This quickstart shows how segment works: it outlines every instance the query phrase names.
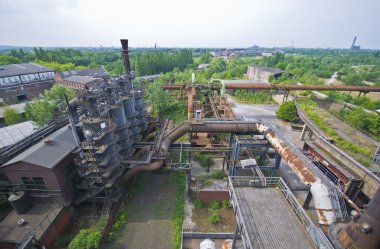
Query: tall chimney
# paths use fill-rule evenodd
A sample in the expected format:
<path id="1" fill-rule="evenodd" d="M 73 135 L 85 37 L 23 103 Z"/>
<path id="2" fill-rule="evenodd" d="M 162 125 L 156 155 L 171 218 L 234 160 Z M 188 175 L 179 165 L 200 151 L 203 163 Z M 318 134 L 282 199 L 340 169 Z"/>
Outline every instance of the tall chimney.
<path id="1" fill-rule="evenodd" d="M 120 39 L 122 46 L 122 53 L 124 64 L 125 70 L 126 68 L 126 73 L 127 77 L 131 78 L 131 73 L 129 57 L 128 52 L 128 39 Z"/>

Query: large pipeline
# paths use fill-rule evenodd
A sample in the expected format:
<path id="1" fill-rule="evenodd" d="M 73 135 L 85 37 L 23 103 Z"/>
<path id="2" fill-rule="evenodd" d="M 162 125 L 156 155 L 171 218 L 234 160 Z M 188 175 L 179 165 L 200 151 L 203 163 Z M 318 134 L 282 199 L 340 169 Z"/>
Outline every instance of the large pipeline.
<path id="1" fill-rule="evenodd" d="M 369 92 L 380 92 L 380 87 L 376 86 L 359 86 L 337 85 L 287 85 L 265 84 L 237 84 L 225 83 L 225 89 L 246 89 L 269 90 L 321 90 L 344 91 L 348 91 Z M 164 85 L 163 88 L 165 90 L 180 90 L 183 85 Z"/>
<path id="2" fill-rule="evenodd" d="M 194 119 L 194 100 L 196 96 L 196 89 L 194 88 L 192 88 L 190 92 L 187 97 L 188 97 L 188 120 L 192 119 L 193 117 Z"/>
<path id="3" fill-rule="evenodd" d="M 168 152 L 170 145 L 180 137 L 189 132 L 200 132 L 217 133 L 226 132 L 241 133 L 258 131 L 258 132 L 263 133 L 274 148 L 288 163 L 292 169 L 304 183 L 309 185 L 314 198 L 313 198 L 319 219 L 319 223 L 323 225 L 330 225 L 333 221 L 333 210 L 327 188 L 316 175 L 313 171 L 308 168 L 304 163 L 278 136 L 265 125 L 257 123 L 241 121 L 205 121 L 201 123 L 184 122 L 167 133 L 167 134 L 162 141 L 160 150 L 165 154 Z M 158 169 L 164 165 L 163 159 L 149 164 L 135 167 L 128 171 L 123 177 L 124 182 L 126 182 L 136 173 L 142 171 L 150 171 Z"/>

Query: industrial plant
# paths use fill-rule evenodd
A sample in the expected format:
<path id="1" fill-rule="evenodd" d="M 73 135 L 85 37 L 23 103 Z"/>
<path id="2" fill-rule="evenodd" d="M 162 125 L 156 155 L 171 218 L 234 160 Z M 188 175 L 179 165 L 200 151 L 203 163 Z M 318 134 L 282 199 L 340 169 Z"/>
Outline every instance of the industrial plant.
<path id="1" fill-rule="evenodd" d="M 67 114 L 59 117 L 38 131 L 29 133 L 22 139 L 1 149 L 2 192 L 9 195 L 8 199 L 14 210 L 0 220 L 0 248 L 50 248 L 71 222 L 74 210 L 84 204 L 100 211 L 100 215 L 107 220 L 106 228 L 111 228 L 115 213 L 123 202 L 135 176 L 141 171 L 179 171 L 185 173 L 189 190 L 192 177 L 192 153 L 205 152 L 222 154 L 224 168 L 228 173 L 226 190 L 236 218 L 235 232 L 229 235 L 182 232 L 183 247 L 187 238 L 202 239 L 197 248 L 216 248 L 214 240 L 223 239 L 223 248 L 312 248 L 341 249 L 346 248 L 375 249 L 380 248 L 380 180 L 378 176 L 358 163 L 335 145 L 333 141 L 299 108 L 295 97 L 297 112 L 301 120 L 299 135 L 302 146 L 295 145 L 275 120 L 254 113 L 238 114 L 233 104 L 229 103 L 228 94 L 243 89 L 259 91 L 268 90 L 281 93 L 285 103 L 293 90 L 320 90 L 353 91 L 363 94 L 380 91 L 380 87 L 370 86 L 304 85 L 268 84 L 269 77 L 281 77 L 282 70 L 252 64 L 248 68 L 249 81 L 214 79 L 207 83 L 180 83 L 163 85 L 162 89 L 174 96 L 187 102 L 187 120 L 175 125 L 172 120 L 164 118 L 152 118 L 144 101 L 145 88 L 143 83 L 136 81 L 130 65 L 128 40 L 121 39 L 122 55 L 126 74 L 118 77 L 111 77 L 101 69 L 97 71 L 51 73 L 49 68 L 43 68 L 50 81 L 55 75 L 55 82 L 75 90 L 76 96 L 73 100 L 62 100 Z M 302 184 L 302 188 L 295 189 L 275 173 L 286 164 Z M 179 162 L 168 161 L 170 152 L 180 156 Z M 302 200 L 294 193 L 297 189 L 306 195 Z M 186 153 L 188 161 L 184 163 L 181 159 Z M 359 50 L 355 43 L 355 39 L 351 49 Z M 185 142 L 179 139 L 184 136 L 189 139 Z"/>

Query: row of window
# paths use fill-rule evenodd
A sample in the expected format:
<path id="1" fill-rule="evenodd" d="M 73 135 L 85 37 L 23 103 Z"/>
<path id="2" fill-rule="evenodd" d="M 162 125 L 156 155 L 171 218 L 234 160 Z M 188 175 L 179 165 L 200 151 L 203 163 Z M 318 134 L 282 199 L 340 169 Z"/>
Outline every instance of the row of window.
<path id="1" fill-rule="evenodd" d="M 0 85 L 2 86 L 6 86 L 29 82 L 43 80 L 53 79 L 55 75 L 54 72 L 47 72 L 45 73 L 28 74 L 26 75 L 16 76 L 0 78 Z"/>
<path id="2" fill-rule="evenodd" d="M 47 193 L 47 189 L 43 179 L 42 177 L 21 177 L 22 181 L 23 181 L 24 185 L 28 191 L 32 193 L 43 194 Z"/>

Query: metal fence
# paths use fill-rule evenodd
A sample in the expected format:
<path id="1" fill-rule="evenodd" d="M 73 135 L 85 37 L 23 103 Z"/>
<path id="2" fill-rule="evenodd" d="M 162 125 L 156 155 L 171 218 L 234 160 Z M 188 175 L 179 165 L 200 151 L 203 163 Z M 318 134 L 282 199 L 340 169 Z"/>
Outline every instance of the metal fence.
<path id="1" fill-rule="evenodd" d="M 334 247 L 327 238 L 324 234 L 320 228 L 316 227 L 306 213 L 282 178 L 276 177 L 267 177 L 265 183 L 266 181 L 266 187 L 277 187 L 281 192 L 284 197 L 290 206 L 293 212 L 302 225 L 305 230 L 314 244 L 317 248 L 334 249 Z M 243 218 L 239 205 L 237 205 L 237 201 L 236 196 L 234 192 L 234 187 L 263 187 L 263 183 L 261 178 L 237 176 L 230 176 L 229 179 L 229 189 L 233 203 L 236 214 L 242 222 L 242 229 L 246 231 L 246 225 Z M 253 248 L 250 240 L 246 238 L 243 238 L 246 248 Z M 242 231 L 242 238 L 246 232 Z M 254 237 L 249 239 L 255 239 Z"/>

